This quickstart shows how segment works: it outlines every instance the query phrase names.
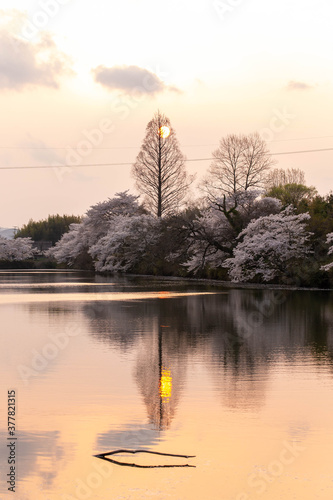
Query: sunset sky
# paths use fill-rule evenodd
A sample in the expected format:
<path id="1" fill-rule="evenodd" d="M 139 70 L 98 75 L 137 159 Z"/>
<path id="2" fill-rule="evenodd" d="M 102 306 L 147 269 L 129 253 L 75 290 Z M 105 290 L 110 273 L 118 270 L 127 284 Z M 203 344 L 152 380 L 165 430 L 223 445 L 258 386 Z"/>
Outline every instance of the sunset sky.
<path id="1" fill-rule="evenodd" d="M 169 117 L 188 160 L 209 158 L 221 138 L 231 133 L 249 133 L 257 131 L 266 139 L 272 154 L 332 148 L 332 150 L 274 156 L 280 168 L 297 167 L 305 171 L 307 184 L 315 186 L 322 195 L 333 189 L 333 38 L 332 30 L 333 4 L 330 0 L 172 0 L 161 2 L 150 0 L 96 1 L 78 0 L 2 0 L 0 14 L 0 104 L 1 108 L 0 181 L 0 227 L 21 226 L 31 218 L 40 219 L 56 213 L 82 215 L 93 204 L 126 189 L 135 190 L 130 168 L 145 134 L 145 128 L 157 108 Z M 209 165 L 209 161 L 187 161 L 188 170 L 200 179 Z M 16 169 L 25 166 L 51 166 L 44 169 Z M 124 165 L 90 166 L 103 163 Z"/>

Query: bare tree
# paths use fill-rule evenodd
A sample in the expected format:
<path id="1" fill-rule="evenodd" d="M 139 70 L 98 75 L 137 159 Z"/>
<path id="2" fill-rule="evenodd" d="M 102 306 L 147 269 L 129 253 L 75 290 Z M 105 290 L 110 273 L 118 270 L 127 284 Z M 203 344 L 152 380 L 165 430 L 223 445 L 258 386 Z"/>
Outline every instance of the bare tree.
<path id="1" fill-rule="evenodd" d="M 146 135 L 132 170 L 132 174 L 136 180 L 136 185 L 139 191 L 145 195 L 145 205 L 155 214 L 159 217 L 172 214 L 178 209 L 185 197 L 192 180 L 185 170 L 185 156 L 181 153 L 178 141 L 169 119 L 158 111 L 153 118 L 148 124 L 146 130 Z"/>
<path id="2" fill-rule="evenodd" d="M 316 188 L 313 186 L 306 186 L 305 181 L 305 175 L 302 170 L 294 168 L 288 169 L 276 168 L 271 171 L 267 177 L 266 184 L 266 196 L 272 197 L 280 200 L 283 206 L 293 205 L 294 207 L 298 207 L 301 202 L 306 201 L 306 202 L 311 200 L 318 194 Z"/>
<path id="3" fill-rule="evenodd" d="M 264 187 L 266 176 L 268 171 L 274 163 L 270 155 L 265 142 L 257 132 L 249 135 L 229 135 L 221 140 L 219 146 L 212 154 L 214 159 L 208 170 L 208 174 L 203 184 L 205 190 L 211 201 L 224 196 L 230 196 L 241 191 L 246 191 L 251 188 Z"/>
<path id="4" fill-rule="evenodd" d="M 268 190 L 274 187 L 282 186 L 290 184 L 306 185 L 305 176 L 304 172 L 300 169 L 294 168 L 286 169 L 278 168 L 274 168 L 268 175 L 266 181 L 266 189 Z"/>

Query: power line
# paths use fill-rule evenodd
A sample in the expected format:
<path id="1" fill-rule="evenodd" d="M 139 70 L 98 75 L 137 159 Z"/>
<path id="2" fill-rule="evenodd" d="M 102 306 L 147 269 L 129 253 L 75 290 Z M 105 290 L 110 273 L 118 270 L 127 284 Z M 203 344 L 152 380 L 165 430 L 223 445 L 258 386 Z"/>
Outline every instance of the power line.
<path id="1" fill-rule="evenodd" d="M 290 151 L 284 152 L 270 153 L 271 156 L 282 155 L 294 154 L 309 153 L 327 151 L 332 151 L 333 149 L 333 148 L 321 148 L 323 149 L 304 150 Z M 211 157 L 209 158 L 205 158 L 191 159 L 186 160 L 188 161 L 205 161 L 217 159 L 218 158 Z"/>
<path id="2" fill-rule="evenodd" d="M 43 165 L 37 166 L 33 165 L 9 167 L 5 166 L 1 166 L 0 170 L 6 170 L 29 169 L 46 169 L 53 168 L 53 169 L 64 168 L 92 167 L 117 166 L 124 166 L 133 165 L 133 162 L 126 162 L 122 163 L 105 163 L 91 164 L 61 165 Z M 275 153 L 271 153 L 272 156 L 281 155 L 295 154 L 310 153 L 328 151 L 333 151 L 333 148 L 322 148 L 324 149 L 304 150 L 292 151 Z M 217 158 L 210 157 L 208 158 L 199 158 L 187 159 L 186 162 L 207 161 L 215 160 Z"/>
<path id="3" fill-rule="evenodd" d="M 328 138 L 332 138 L 333 136 L 318 136 L 314 137 L 308 137 L 298 138 L 282 139 L 278 139 L 270 141 L 271 142 L 285 142 L 292 141 L 307 140 L 311 140 Z"/>
<path id="4" fill-rule="evenodd" d="M 287 152 L 271 153 L 272 156 L 281 155 L 292 154 L 309 153 L 316 152 L 329 151 L 333 150 L 333 148 L 323 148 L 321 149 L 307 150 L 291 151 Z"/>

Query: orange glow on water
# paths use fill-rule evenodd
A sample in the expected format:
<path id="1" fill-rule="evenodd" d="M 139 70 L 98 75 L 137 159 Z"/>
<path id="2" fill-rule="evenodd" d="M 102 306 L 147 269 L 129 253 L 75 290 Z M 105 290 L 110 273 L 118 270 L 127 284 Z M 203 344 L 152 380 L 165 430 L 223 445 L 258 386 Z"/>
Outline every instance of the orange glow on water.
<path id="1" fill-rule="evenodd" d="M 171 371 L 163 369 L 162 374 L 160 380 L 159 389 L 160 395 L 162 399 L 168 399 L 171 397 L 172 389 L 172 380 Z"/>

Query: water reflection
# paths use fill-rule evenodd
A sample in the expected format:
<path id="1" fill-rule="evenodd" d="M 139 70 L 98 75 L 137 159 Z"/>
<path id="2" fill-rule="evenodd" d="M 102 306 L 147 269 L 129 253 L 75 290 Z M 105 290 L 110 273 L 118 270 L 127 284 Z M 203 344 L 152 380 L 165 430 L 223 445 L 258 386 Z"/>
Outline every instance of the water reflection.
<path id="1" fill-rule="evenodd" d="M 134 420 L 123 424 L 121 427 L 98 434 L 96 441 L 96 449 L 102 451 L 107 451 L 111 449 L 129 448 L 136 449 L 144 447 L 148 447 L 149 448 L 156 445 L 161 439 L 161 433 L 148 424 L 143 424 L 140 422 Z"/>
<path id="2" fill-rule="evenodd" d="M 257 492 L 247 483 L 252 474 L 267 471 L 278 460 L 286 442 L 292 447 L 297 442 L 305 451 L 277 477 L 270 475 L 276 482 L 267 482 L 267 496 L 272 499 L 295 497 L 310 500 L 317 494 L 317 486 L 323 481 L 331 499 L 332 487 L 330 461 L 333 438 L 331 422 L 333 385 L 333 297 L 331 292 L 278 290 L 222 289 L 205 284 L 131 278 L 111 279 L 72 273 L 21 275 L 12 272 L 12 288 L 5 272 L 1 278 L 0 303 L 2 330 L 0 355 L 4 388 L 17 385 L 19 401 L 18 420 L 20 431 L 20 473 L 22 499 L 37 500 L 80 497 L 84 485 L 87 498 L 161 498 L 173 497 L 187 500 L 253 497 Z M 145 475 L 140 471 L 114 467 L 110 477 L 94 468 L 107 465 L 91 456 L 122 448 L 195 454 L 197 468 L 180 475 Z M 55 359 L 47 358 L 46 368 L 41 369 L 24 384 L 17 371 L 17 366 L 33 367 L 35 357 L 49 352 L 46 348 L 56 338 L 63 338 L 63 347 L 57 349 Z M 68 326 L 77 327 L 77 335 L 64 340 Z M 98 487 L 92 486 L 98 472 L 102 484 Z M 14 304 L 8 303 L 8 295 L 16 295 Z M 307 478 L 300 482 L 295 482 L 294 477 Z M 0 438 L 5 442 L 6 428 Z"/>
<path id="3" fill-rule="evenodd" d="M 156 317 L 156 322 L 151 331 L 151 335 L 141 339 L 138 351 L 135 373 L 135 378 L 146 407 L 149 420 L 157 429 L 162 430 L 169 428 L 178 405 L 186 373 L 187 359 L 186 348 L 177 354 L 174 342 L 176 332 L 159 324 L 162 318 Z"/>
<path id="4" fill-rule="evenodd" d="M 188 361 L 199 353 L 206 361 L 224 405 L 245 410 L 258 410 L 265 402 L 266 385 L 270 372 L 270 368 L 282 354 L 291 364 L 299 354 L 300 349 L 320 364 L 324 360 L 333 366 L 333 317 L 332 294 L 328 292 L 315 292 L 282 290 L 230 290 L 227 294 L 197 295 L 184 297 L 116 304 L 112 302 L 83 305 L 84 311 L 91 323 L 91 334 L 100 341 L 125 352 L 135 349 L 136 357 L 135 379 L 146 406 L 149 420 L 158 429 L 165 429 L 169 427 L 175 414 L 185 382 Z"/>
<path id="5" fill-rule="evenodd" d="M 17 450 L 19 454 L 19 474 L 20 480 L 24 480 L 32 475 L 36 476 L 40 479 L 43 486 L 47 490 L 51 488 L 58 473 L 57 467 L 54 465 L 60 461 L 65 462 L 68 458 L 65 459 L 65 451 L 60 439 L 60 434 L 58 431 L 38 432 L 29 432 L 20 430 Z M 8 469 L 7 459 L 8 455 L 6 446 L 2 446 L 0 452 L 0 458 L 2 465 L 1 470 L 4 471 Z M 8 443 L 6 433 L 0 433 L 0 438 L 2 443 Z"/>

